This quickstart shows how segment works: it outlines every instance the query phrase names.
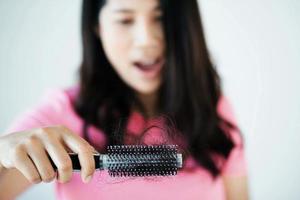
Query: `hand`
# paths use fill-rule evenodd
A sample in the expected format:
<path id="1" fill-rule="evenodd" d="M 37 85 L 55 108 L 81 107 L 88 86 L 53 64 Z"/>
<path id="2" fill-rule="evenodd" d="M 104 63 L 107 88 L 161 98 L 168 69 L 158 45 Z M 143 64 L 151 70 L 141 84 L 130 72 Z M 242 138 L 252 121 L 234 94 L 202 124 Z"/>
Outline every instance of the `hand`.
<path id="1" fill-rule="evenodd" d="M 86 141 L 79 136 L 75 134 L 67 128 L 63 126 L 54 126 L 52 127 L 46 127 L 13 133 L 0 137 L 0 172 L 5 168 L 17 168 L 31 183 L 48 182 L 52 181 L 56 177 L 56 173 L 53 168 L 49 159 L 49 156 L 57 167 L 57 178 L 59 182 L 64 183 L 69 181 L 72 175 L 72 163 L 67 151 L 71 151 L 78 154 L 81 167 L 81 175 L 83 182 L 89 182 L 95 169 L 95 162 L 93 156 L 95 149 Z"/>

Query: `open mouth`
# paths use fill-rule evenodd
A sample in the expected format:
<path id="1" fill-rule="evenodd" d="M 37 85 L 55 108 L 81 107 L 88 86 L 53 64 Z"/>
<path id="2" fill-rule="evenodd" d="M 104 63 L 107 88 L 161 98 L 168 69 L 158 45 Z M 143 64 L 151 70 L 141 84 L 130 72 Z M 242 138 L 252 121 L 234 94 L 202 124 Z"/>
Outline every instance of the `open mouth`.
<path id="1" fill-rule="evenodd" d="M 138 61 L 133 63 L 134 66 L 144 75 L 148 77 L 152 77 L 158 75 L 158 74 L 162 68 L 164 64 L 164 60 L 161 58 L 160 58 L 153 61 Z"/>

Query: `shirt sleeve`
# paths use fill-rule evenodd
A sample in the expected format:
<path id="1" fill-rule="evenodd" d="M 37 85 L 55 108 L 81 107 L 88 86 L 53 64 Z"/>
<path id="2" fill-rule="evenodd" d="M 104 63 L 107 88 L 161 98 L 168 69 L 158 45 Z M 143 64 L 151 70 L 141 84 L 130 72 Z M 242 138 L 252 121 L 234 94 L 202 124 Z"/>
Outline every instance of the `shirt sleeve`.
<path id="1" fill-rule="evenodd" d="M 66 95 L 64 95 L 64 91 L 59 89 L 48 89 L 36 105 L 26 110 L 16 117 L 8 127 L 5 131 L 5 134 L 20 131 L 36 128 L 47 126 L 57 125 L 61 125 L 65 122 L 63 118 L 65 109 L 64 107 L 66 99 Z"/>
<path id="2" fill-rule="evenodd" d="M 230 134 L 231 137 L 234 144 L 234 146 L 229 155 L 229 156 L 225 162 L 221 171 L 221 174 L 225 176 L 243 176 L 247 174 L 246 165 L 246 161 L 244 147 L 244 142 L 241 134 L 239 130 L 239 129 L 235 130 L 230 130 L 229 134 Z M 219 103 L 218 107 L 218 111 L 221 116 L 228 121 L 238 127 L 236 118 L 235 117 L 233 109 L 229 101 L 226 97 L 222 96 Z"/>

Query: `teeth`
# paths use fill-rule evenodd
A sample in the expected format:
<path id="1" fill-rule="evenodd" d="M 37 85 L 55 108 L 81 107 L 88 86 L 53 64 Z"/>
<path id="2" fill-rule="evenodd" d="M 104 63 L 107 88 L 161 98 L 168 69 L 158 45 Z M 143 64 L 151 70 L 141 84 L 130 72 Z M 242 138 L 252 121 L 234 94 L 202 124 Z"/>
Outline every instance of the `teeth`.
<path id="1" fill-rule="evenodd" d="M 143 65 L 147 66 L 154 65 L 156 62 L 156 60 L 150 60 L 146 61 L 141 61 L 140 63 Z"/>

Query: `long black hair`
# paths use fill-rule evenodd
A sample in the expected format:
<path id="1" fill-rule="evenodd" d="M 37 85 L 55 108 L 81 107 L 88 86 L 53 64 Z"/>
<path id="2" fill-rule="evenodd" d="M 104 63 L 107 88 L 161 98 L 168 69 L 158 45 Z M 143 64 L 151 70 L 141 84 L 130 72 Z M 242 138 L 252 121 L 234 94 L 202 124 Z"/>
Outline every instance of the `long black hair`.
<path id="1" fill-rule="evenodd" d="M 213 158 L 214 154 L 226 159 L 234 145 L 228 133 L 229 129 L 238 128 L 218 115 L 217 110 L 217 105 L 221 95 L 221 86 L 220 79 L 209 57 L 198 7 L 197 0 L 161 0 L 160 3 L 163 14 L 162 19 L 166 45 L 166 66 L 163 72 L 163 80 L 159 92 L 158 104 L 159 112 L 171 119 L 187 143 L 188 150 L 198 163 L 210 172 L 214 177 L 220 173 L 220 167 Z M 103 130 L 108 139 L 108 144 L 119 144 L 123 141 L 125 131 L 114 132 L 117 125 L 120 130 L 124 130 L 126 125 L 132 103 L 138 105 L 143 110 L 141 104 L 134 94 L 133 90 L 123 82 L 113 69 L 104 52 L 103 47 L 95 30 L 98 25 L 98 16 L 106 0 L 83 0 L 82 13 L 82 32 L 83 58 L 80 70 L 80 89 L 74 105 L 76 111 L 85 121 L 83 129 L 88 140 L 87 127 L 92 124 Z"/>

